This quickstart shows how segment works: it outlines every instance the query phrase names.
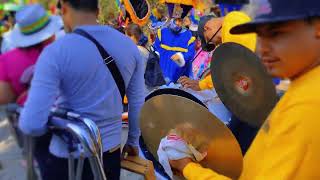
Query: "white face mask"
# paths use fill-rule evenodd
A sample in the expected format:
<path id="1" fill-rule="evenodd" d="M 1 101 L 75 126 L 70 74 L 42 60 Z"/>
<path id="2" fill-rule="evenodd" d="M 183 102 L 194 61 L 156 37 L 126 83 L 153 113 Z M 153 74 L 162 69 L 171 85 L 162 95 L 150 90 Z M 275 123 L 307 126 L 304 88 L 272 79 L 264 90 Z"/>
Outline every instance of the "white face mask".
<path id="1" fill-rule="evenodd" d="M 175 20 L 172 20 L 169 26 L 169 27 L 173 32 L 177 34 L 181 32 L 182 28 L 182 27 L 177 25 L 175 22 Z"/>

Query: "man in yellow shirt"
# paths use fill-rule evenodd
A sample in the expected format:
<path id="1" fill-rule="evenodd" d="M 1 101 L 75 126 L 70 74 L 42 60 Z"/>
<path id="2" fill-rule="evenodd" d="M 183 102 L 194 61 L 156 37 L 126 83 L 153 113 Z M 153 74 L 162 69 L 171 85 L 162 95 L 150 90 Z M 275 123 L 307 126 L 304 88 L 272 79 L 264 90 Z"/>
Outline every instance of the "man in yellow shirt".
<path id="1" fill-rule="evenodd" d="M 256 35 L 255 33 L 236 35 L 230 34 L 230 29 L 240 24 L 246 23 L 251 21 L 251 18 L 243 12 L 234 11 L 223 17 L 218 18 L 212 15 L 206 16 L 201 18 L 199 25 L 199 30 L 198 30 L 202 45 L 203 50 L 209 51 L 214 49 L 214 47 L 222 43 L 231 42 L 237 43 L 242 45 L 248 48 L 254 52 L 256 48 Z M 243 153 L 245 154 L 247 150 L 254 138 L 258 130 L 258 129 L 252 127 L 247 124 L 242 122 L 234 116 L 232 116 L 229 126 L 233 133 L 237 139 L 241 147 Z M 194 90 L 199 91 L 207 89 L 213 89 L 214 87 L 210 73 L 203 79 L 199 80 L 193 80 L 187 77 L 182 77 L 178 80 L 185 88 L 189 88 Z"/>
<path id="2" fill-rule="evenodd" d="M 216 46 L 222 43 L 230 42 L 234 42 L 245 46 L 255 52 L 256 46 L 256 35 L 254 34 L 234 35 L 230 34 L 229 30 L 237 25 L 249 22 L 251 19 L 249 16 L 242 12 L 237 11 L 233 11 L 224 17 L 215 17 L 211 15 L 201 18 L 199 25 L 199 32 L 203 49 L 206 50 L 205 48 L 208 44 L 214 46 Z M 178 82 L 182 84 L 182 86 L 198 91 L 208 89 L 213 89 L 213 83 L 210 74 L 203 79 L 199 81 L 197 80 L 193 80 L 185 76 L 180 78 Z"/>
<path id="3" fill-rule="evenodd" d="M 256 32 L 259 37 L 258 53 L 261 57 L 263 63 L 271 75 L 282 78 L 288 78 L 293 82 L 288 90 L 276 106 L 262 127 L 244 158 L 243 170 L 239 178 L 241 180 L 293 180 L 320 179 L 320 172 L 318 168 L 320 160 L 320 118 L 320 98 L 319 94 L 320 90 L 320 0 L 266 0 L 259 6 L 257 15 L 254 22 L 238 26 L 232 29 L 231 33 L 241 33 Z M 181 171 L 186 178 L 190 180 L 199 180 L 206 179 L 215 180 L 230 179 L 209 169 L 205 169 L 198 164 L 191 162 L 189 158 L 170 162 L 173 168 Z"/>

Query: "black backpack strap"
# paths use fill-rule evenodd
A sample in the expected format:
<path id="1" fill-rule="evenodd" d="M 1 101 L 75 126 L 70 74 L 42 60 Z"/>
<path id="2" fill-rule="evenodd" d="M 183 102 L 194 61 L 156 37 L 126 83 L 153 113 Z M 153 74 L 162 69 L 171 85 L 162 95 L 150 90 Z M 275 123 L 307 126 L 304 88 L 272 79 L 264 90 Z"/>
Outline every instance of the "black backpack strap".
<path id="1" fill-rule="evenodd" d="M 86 38 L 95 44 L 101 55 L 104 61 L 104 63 L 108 68 L 112 75 L 116 83 L 121 95 L 123 101 L 126 92 L 125 83 L 123 78 L 118 67 L 117 66 L 112 56 L 110 56 L 99 42 L 88 33 L 85 31 L 81 29 L 77 29 L 73 32 L 75 33 L 82 36 Z"/>

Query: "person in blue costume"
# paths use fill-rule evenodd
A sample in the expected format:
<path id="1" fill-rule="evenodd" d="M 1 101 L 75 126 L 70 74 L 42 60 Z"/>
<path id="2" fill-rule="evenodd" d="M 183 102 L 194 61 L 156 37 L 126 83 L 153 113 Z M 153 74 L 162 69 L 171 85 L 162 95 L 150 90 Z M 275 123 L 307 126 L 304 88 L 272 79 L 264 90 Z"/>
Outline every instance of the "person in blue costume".
<path id="1" fill-rule="evenodd" d="M 195 40 L 196 38 L 192 36 L 192 32 L 185 28 L 183 28 L 183 18 L 182 14 L 187 15 L 186 11 L 190 11 L 190 7 L 186 8 L 183 8 L 176 4 L 174 8 L 169 8 L 169 13 L 172 19 L 168 27 L 163 28 L 158 30 L 156 40 L 154 46 L 155 50 L 159 53 L 160 57 L 160 65 L 167 83 L 176 83 L 178 79 L 182 76 L 190 76 L 192 69 L 192 60 L 195 55 Z"/>

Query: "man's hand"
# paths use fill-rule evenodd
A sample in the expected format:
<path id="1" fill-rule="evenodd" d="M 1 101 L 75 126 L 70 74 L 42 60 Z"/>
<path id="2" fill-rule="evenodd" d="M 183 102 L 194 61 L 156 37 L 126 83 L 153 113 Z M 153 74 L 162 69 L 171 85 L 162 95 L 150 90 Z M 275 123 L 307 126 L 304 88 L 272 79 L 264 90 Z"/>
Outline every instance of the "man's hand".
<path id="1" fill-rule="evenodd" d="M 191 158 L 182 158 L 184 159 L 176 160 L 170 160 L 169 162 L 171 166 L 175 171 L 176 169 L 179 173 L 183 174 L 183 171 L 186 166 L 193 161 L 192 160 Z"/>
<path id="2" fill-rule="evenodd" d="M 177 54 L 173 54 L 175 55 L 171 56 L 171 60 L 175 61 L 179 61 L 180 60 L 180 56 Z"/>
<path id="3" fill-rule="evenodd" d="M 136 147 L 126 144 L 123 149 L 122 156 L 122 158 L 126 158 L 128 156 L 137 156 L 139 155 L 139 151 L 138 147 Z"/>
<path id="4" fill-rule="evenodd" d="M 199 84 L 199 81 L 190 79 L 190 78 L 184 76 L 182 77 L 177 81 L 185 88 L 189 88 L 196 91 L 201 91 Z"/>

